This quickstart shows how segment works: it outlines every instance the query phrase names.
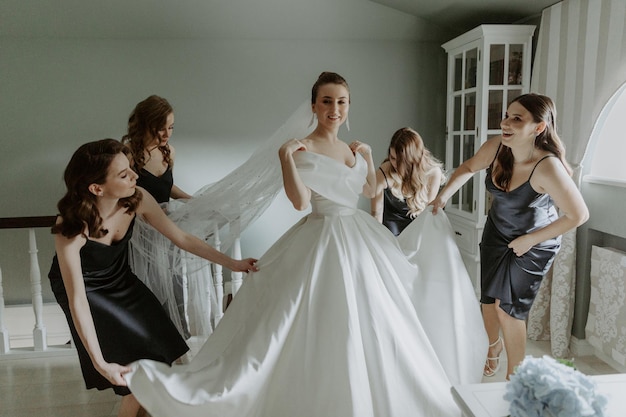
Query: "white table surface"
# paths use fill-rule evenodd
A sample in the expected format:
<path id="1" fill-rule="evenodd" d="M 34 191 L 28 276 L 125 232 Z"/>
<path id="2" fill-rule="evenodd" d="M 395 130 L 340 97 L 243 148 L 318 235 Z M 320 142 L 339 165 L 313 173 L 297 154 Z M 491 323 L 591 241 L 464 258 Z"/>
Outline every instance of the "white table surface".
<path id="1" fill-rule="evenodd" d="M 504 417 L 509 415 L 509 403 L 503 399 L 506 389 L 506 382 L 496 382 L 492 383 L 486 383 L 462 385 L 452 387 L 452 393 L 455 400 L 463 412 L 465 417 Z M 602 375 L 590 376 L 598 385 L 598 392 L 606 396 L 608 400 L 608 404 L 606 410 L 606 417 L 626 417 L 626 374 L 612 374 L 608 375 Z"/>

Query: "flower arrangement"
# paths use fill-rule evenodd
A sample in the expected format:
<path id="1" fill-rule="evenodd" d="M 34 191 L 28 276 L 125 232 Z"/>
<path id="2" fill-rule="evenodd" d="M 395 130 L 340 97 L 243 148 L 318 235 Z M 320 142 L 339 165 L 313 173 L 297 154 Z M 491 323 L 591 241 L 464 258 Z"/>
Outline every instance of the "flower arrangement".
<path id="1" fill-rule="evenodd" d="M 504 399 L 510 402 L 510 417 L 605 417 L 605 409 L 607 401 L 604 396 L 595 393 L 596 383 L 574 368 L 572 361 L 556 360 L 548 356 L 537 358 L 527 356 L 516 369 L 506 386 L 506 392 Z"/>

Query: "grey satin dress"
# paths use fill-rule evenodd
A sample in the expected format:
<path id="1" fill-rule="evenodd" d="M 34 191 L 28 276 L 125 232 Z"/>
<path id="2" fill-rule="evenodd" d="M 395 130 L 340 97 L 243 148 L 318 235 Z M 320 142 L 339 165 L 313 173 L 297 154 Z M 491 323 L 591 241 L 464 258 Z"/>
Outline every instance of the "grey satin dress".
<path id="1" fill-rule="evenodd" d="M 492 304 L 499 298 L 501 308 L 512 317 L 522 319 L 527 317 L 539 289 L 542 279 L 550 267 L 560 247 L 561 240 L 560 236 L 543 242 L 533 247 L 526 253 L 519 257 L 507 246 L 511 241 L 520 236 L 544 227 L 553 222 L 559 217 L 553 201 L 549 195 L 536 192 L 529 183 L 537 165 L 550 155 L 538 161 L 526 182 L 514 189 L 507 192 L 495 187 L 491 177 L 491 167 L 488 168 L 485 182 L 486 188 L 493 196 L 492 204 L 488 214 L 480 245 L 481 265 L 481 303 Z"/>

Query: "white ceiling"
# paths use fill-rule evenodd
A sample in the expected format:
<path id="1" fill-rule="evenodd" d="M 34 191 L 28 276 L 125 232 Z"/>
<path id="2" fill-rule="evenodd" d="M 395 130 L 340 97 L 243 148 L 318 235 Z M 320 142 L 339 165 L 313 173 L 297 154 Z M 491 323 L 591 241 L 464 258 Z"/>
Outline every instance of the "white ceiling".
<path id="1" fill-rule="evenodd" d="M 415 39 L 426 40 L 457 35 L 482 23 L 519 23 L 525 19 L 539 15 L 543 9 L 558 1 L 555 0 L 271 0 L 26 0 L 0 0 L 0 38 L 60 38 L 175 39 L 179 38 L 314 39 Z"/>
<path id="2" fill-rule="evenodd" d="M 408 13 L 455 32 L 455 34 L 460 34 L 481 24 L 490 23 L 522 23 L 530 18 L 538 17 L 544 9 L 559 2 L 561 0 L 523 0 L 519 1 L 509 0 L 370 0 L 378 3 Z"/>

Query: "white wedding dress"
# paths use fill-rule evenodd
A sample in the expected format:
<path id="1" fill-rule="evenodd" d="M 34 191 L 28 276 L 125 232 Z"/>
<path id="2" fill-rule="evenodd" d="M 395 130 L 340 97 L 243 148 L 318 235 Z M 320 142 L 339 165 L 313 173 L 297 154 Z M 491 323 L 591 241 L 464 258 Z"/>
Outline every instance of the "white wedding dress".
<path id="1" fill-rule="evenodd" d="M 149 360 L 136 361 L 126 378 L 132 392 L 153 417 L 185 416 L 190 417 L 416 417 L 461 416 L 451 394 L 451 384 L 407 293 L 410 277 L 417 277 L 418 269 L 407 260 L 394 236 L 368 214 L 356 208 L 367 170 L 366 161 L 358 154 L 354 168 L 328 157 L 310 152 L 297 152 L 294 156 L 300 177 L 312 191 L 312 212 L 287 231 L 258 261 L 259 271 L 249 275 L 214 332 L 190 363 L 172 367 Z M 436 310 L 428 319 L 440 321 Z M 449 298 L 446 294 L 439 294 L 442 304 Z M 440 327 L 453 324 L 439 322 Z"/>

